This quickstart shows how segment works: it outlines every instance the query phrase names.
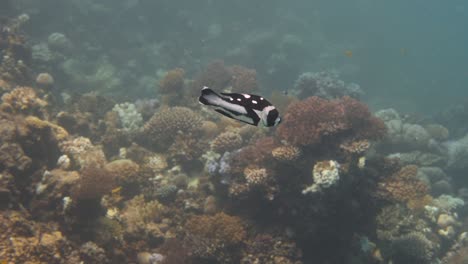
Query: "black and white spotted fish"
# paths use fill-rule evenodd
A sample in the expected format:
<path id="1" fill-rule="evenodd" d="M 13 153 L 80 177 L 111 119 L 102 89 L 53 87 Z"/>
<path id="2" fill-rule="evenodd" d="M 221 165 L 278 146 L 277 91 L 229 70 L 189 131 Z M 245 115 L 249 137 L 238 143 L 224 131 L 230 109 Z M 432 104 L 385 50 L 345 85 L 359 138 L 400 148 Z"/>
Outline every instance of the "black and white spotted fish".
<path id="1" fill-rule="evenodd" d="M 269 102 L 263 97 L 256 95 L 240 93 L 217 93 L 205 86 L 201 91 L 201 94 L 199 98 L 199 102 L 205 105 L 214 106 L 216 111 L 227 117 L 238 120 L 245 123 L 256 126 L 261 125 L 269 127 L 278 125 L 281 121 L 278 110 Z"/>

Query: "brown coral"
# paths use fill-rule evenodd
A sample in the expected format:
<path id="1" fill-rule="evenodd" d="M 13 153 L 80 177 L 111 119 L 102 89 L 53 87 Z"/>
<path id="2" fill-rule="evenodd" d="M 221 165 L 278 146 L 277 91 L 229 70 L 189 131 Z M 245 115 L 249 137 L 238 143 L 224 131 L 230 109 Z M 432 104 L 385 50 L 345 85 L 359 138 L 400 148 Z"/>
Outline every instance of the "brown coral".
<path id="1" fill-rule="evenodd" d="M 163 220 L 164 215 L 168 213 L 168 209 L 157 201 L 145 202 L 143 195 L 138 195 L 140 196 L 136 196 L 125 204 L 125 208 L 123 209 L 121 217 L 125 227 L 125 231 L 129 236 L 141 238 L 143 236 L 162 237 L 163 234 L 157 224 Z"/>
<path id="2" fill-rule="evenodd" d="M 185 225 L 185 229 L 188 234 L 204 240 L 208 240 L 214 243 L 229 246 L 235 245 L 242 242 L 246 238 L 246 233 L 244 225 L 239 217 L 235 216 L 231 216 L 222 212 L 211 216 L 205 215 L 197 216 L 193 216 L 189 218 Z"/>
<path id="3" fill-rule="evenodd" d="M 283 162 L 291 162 L 296 160 L 301 156 L 301 152 L 300 148 L 294 146 L 288 145 L 284 145 L 286 146 L 281 146 L 276 148 L 272 150 L 272 156 L 277 160 Z"/>
<path id="4" fill-rule="evenodd" d="M 346 141 L 341 144 L 340 143 L 340 148 L 344 151 L 349 154 L 362 154 L 370 148 L 370 143 L 368 140 L 364 139 L 363 140 L 347 141 Z"/>
<path id="5" fill-rule="evenodd" d="M 3 102 L 2 107 L 3 109 L 7 108 L 16 113 L 38 114 L 46 105 L 47 107 L 47 102 L 40 98 L 38 96 L 34 89 L 29 87 L 17 87 L 10 92 L 3 95 L 1 98 Z"/>
<path id="6" fill-rule="evenodd" d="M 243 140 L 239 133 L 232 131 L 227 131 L 218 135 L 211 143 L 211 149 L 216 152 L 221 154 L 227 151 L 232 151 L 238 149 L 242 146 Z"/>
<path id="7" fill-rule="evenodd" d="M 185 107 L 169 107 L 154 114 L 152 118 L 144 125 L 143 136 L 152 143 L 163 148 L 168 148 L 174 141 L 177 135 L 181 133 L 187 134 L 199 131 L 203 120 L 202 120 L 201 116 L 190 109 Z"/>
<path id="8" fill-rule="evenodd" d="M 86 200 L 99 199 L 104 195 L 110 192 L 114 187 L 115 182 L 115 178 L 113 174 L 106 169 L 95 164 L 93 165 L 89 165 L 85 167 L 80 170 L 80 177 L 77 182 L 77 184 L 73 187 L 71 193 L 72 198 L 78 200 Z"/>
<path id="9" fill-rule="evenodd" d="M 120 182 L 125 182 L 129 180 L 134 177 L 136 177 L 139 171 L 139 165 L 132 161 L 128 159 L 118 159 L 120 160 L 115 160 L 105 165 L 105 169 L 115 176 L 117 181 Z"/>
<path id="10" fill-rule="evenodd" d="M 176 94 L 182 92 L 184 88 L 184 78 L 185 72 L 183 69 L 179 68 L 175 68 L 175 69 L 168 71 L 164 77 L 160 80 L 159 84 L 160 92 L 163 94 L 173 93 Z"/>
<path id="11" fill-rule="evenodd" d="M 387 200 L 407 203 L 409 205 L 414 205 L 418 204 L 417 200 L 427 201 L 426 195 L 428 195 L 429 189 L 427 185 L 417 177 L 418 168 L 414 165 L 409 165 L 402 168 L 391 176 L 385 179 L 379 184 L 378 189 L 377 195 Z"/>
<path id="12" fill-rule="evenodd" d="M 375 139 L 383 136 L 385 129 L 383 122 L 372 116 L 367 107 L 358 101 L 349 97 L 333 100 L 327 100 L 314 96 L 301 101 L 292 103 L 289 107 L 285 115 L 283 124 L 278 128 L 277 132 L 280 137 L 292 144 L 302 146 L 306 146 L 319 144 L 326 138 L 333 137 L 337 137 L 345 134 L 349 137 L 359 139 Z"/>

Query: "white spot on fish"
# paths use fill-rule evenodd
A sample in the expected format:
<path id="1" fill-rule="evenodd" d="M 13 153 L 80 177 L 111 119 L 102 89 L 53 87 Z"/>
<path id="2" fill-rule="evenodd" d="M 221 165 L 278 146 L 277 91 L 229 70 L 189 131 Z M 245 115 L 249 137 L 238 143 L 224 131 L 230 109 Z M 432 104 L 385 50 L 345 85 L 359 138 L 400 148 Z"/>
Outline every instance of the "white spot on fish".
<path id="1" fill-rule="evenodd" d="M 240 102 L 242 100 L 240 98 L 236 98 L 238 99 L 236 100 Z"/>
<path id="2" fill-rule="evenodd" d="M 252 100 L 253 105 L 254 104 L 255 104 L 259 103 L 255 100 Z"/>
<path id="3" fill-rule="evenodd" d="M 247 99 L 251 97 L 250 95 L 246 94 L 242 94 L 246 99 L 247 97 Z"/>
<path id="4" fill-rule="evenodd" d="M 233 101 L 233 98 L 231 97 L 228 99 L 231 101 Z"/>
<path id="5" fill-rule="evenodd" d="M 264 98 L 262 97 L 260 97 L 260 100 L 264 100 Z"/>

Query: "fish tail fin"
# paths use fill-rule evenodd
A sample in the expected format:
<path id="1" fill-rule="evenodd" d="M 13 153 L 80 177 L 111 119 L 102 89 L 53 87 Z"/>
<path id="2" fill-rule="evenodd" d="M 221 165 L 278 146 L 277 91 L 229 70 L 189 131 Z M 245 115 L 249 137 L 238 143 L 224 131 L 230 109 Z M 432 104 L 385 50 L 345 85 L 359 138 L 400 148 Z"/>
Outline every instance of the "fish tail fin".
<path id="1" fill-rule="evenodd" d="M 221 99 L 219 95 L 211 89 L 206 86 L 204 86 L 201 91 L 201 95 L 199 97 L 199 103 L 203 104 L 204 105 L 213 105 L 215 106 L 219 104 L 215 103 Z"/>

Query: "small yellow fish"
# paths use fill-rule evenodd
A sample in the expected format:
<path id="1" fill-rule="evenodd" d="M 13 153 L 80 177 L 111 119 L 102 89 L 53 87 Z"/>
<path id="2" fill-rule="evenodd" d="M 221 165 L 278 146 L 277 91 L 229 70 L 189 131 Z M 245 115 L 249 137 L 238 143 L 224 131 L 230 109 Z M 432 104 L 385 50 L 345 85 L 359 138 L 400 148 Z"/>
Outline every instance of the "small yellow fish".
<path id="1" fill-rule="evenodd" d="M 344 53 L 347 57 L 352 58 L 353 54 L 354 53 L 350 50 L 346 50 Z"/>
<path id="2" fill-rule="evenodd" d="M 122 187 L 120 186 L 118 187 L 117 187 L 113 189 L 112 189 L 111 193 L 115 195 L 120 195 L 120 193 L 122 189 Z"/>

